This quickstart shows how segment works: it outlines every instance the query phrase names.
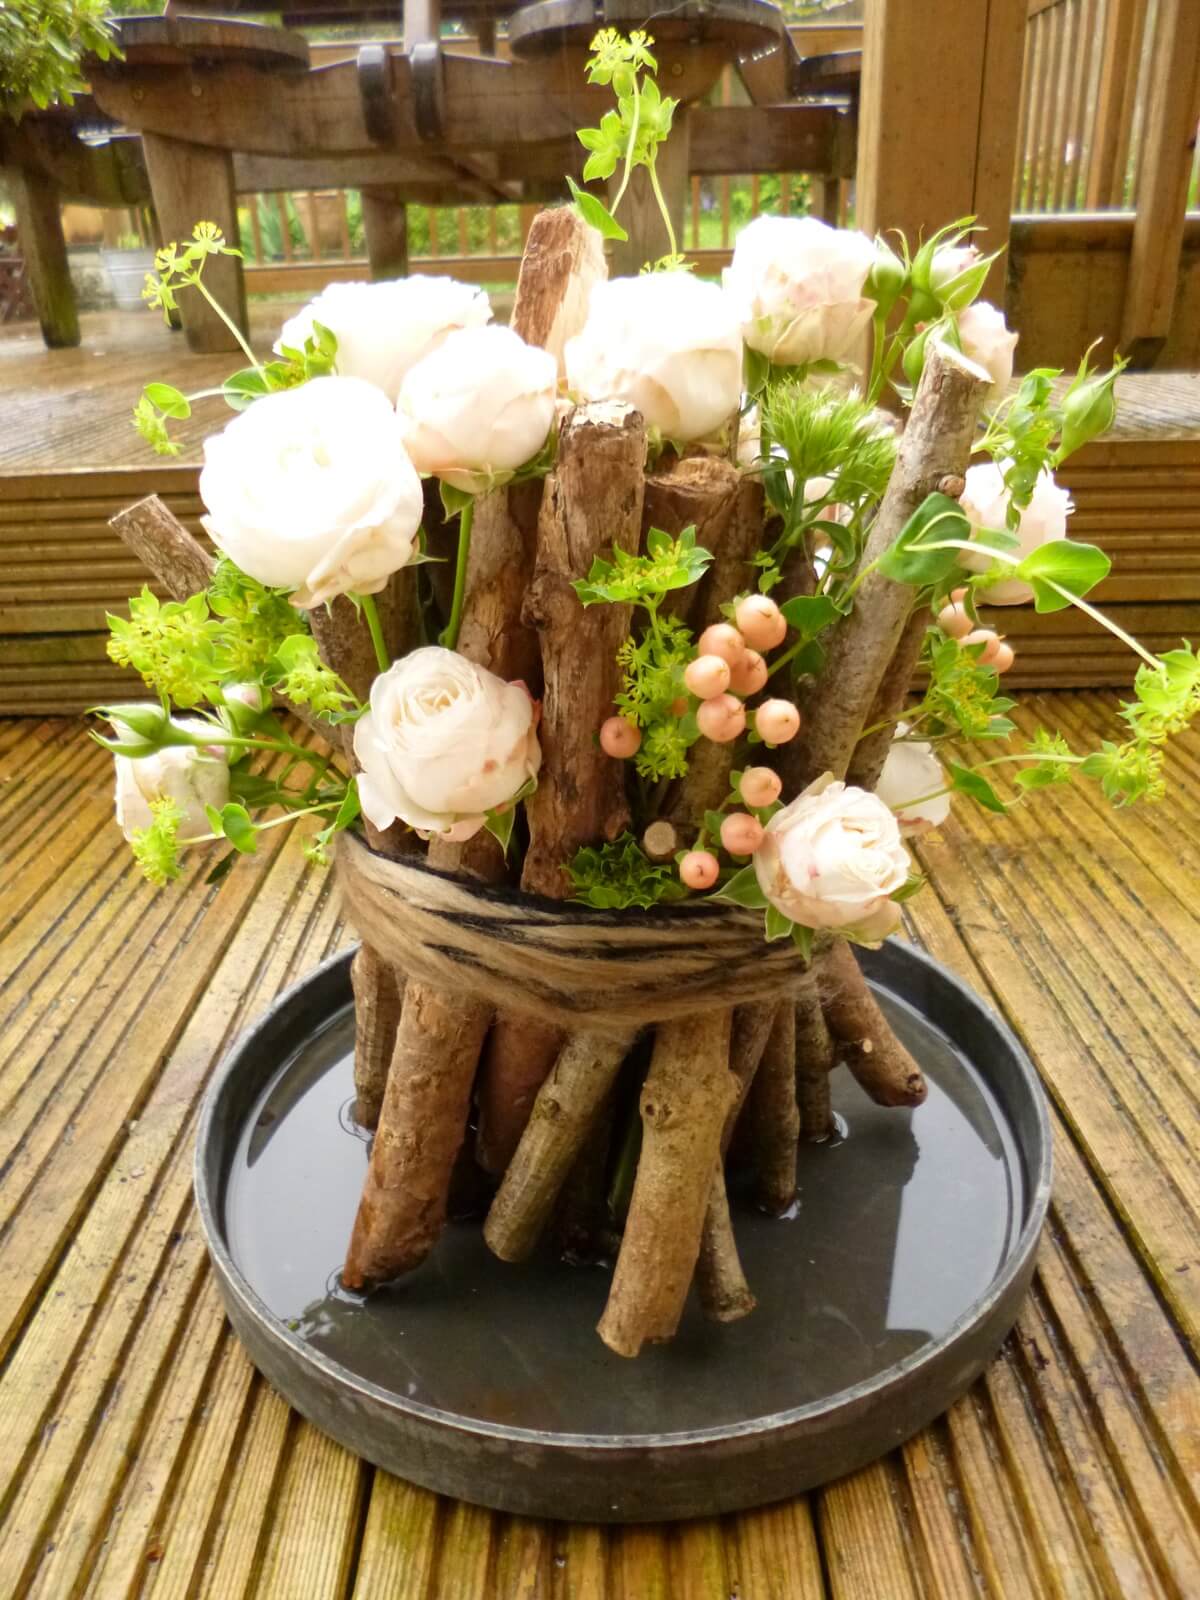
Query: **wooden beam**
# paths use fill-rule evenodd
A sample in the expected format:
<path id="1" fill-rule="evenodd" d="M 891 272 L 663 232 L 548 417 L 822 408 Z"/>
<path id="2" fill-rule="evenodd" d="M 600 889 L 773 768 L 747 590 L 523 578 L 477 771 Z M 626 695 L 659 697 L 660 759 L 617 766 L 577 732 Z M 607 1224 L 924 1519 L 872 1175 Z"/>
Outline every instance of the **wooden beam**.
<path id="1" fill-rule="evenodd" d="M 967 6 L 959 0 L 866 0 L 858 163 L 857 210 L 859 226 L 869 232 L 900 226 L 912 241 L 961 215 L 974 214 L 986 229 L 984 247 L 993 250 L 1007 243 L 1027 0 L 978 0 Z M 988 290 L 999 300 L 1002 274 L 998 271 Z"/>
<path id="2" fill-rule="evenodd" d="M 1113 203 L 1117 174 L 1118 153 L 1121 147 L 1121 115 L 1126 78 L 1134 45 L 1134 25 L 1139 11 L 1138 0 L 1107 0 L 1099 77 L 1093 121 L 1092 153 L 1089 164 L 1085 203 L 1089 210 L 1097 210 Z"/>
<path id="3" fill-rule="evenodd" d="M 214 221 L 232 246 L 238 247 L 240 241 L 232 158 L 230 152 L 149 133 L 142 140 L 156 210 L 165 241 L 190 239 L 196 221 Z M 178 300 L 189 348 L 196 352 L 236 351 L 239 347 L 228 326 L 196 290 L 185 290 Z M 245 336 L 249 329 L 242 262 L 237 257 L 210 257 L 204 272 L 205 284 Z"/>
<path id="4" fill-rule="evenodd" d="M 1137 212 L 1120 341 L 1134 366 L 1152 366 L 1165 344 L 1175 306 L 1189 182 L 1196 146 L 1197 117 L 1200 112 L 1200 7 L 1195 0 L 1160 0 L 1150 71 L 1137 193 Z"/>
<path id="5" fill-rule="evenodd" d="M 45 343 L 50 348 L 74 347 L 80 343 L 80 329 L 74 288 L 70 274 L 65 240 L 61 220 L 59 191 L 52 181 L 42 178 L 33 179 L 21 170 L 9 173 L 8 184 L 15 209 L 19 243 L 24 260 L 26 274 Z"/>

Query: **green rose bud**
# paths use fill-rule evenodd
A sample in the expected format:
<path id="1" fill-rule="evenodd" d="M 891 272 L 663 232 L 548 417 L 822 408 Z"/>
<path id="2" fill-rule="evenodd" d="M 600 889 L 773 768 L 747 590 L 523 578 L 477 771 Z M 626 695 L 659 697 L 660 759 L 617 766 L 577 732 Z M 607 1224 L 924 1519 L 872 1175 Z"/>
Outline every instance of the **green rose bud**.
<path id="1" fill-rule="evenodd" d="M 863 290 L 864 296 L 875 301 L 879 315 L 885 316 L 889 313 L 902 293 L 908 280 L 908 272 L 903 262 L 887 245 L 882 239 L 877 237 L 875 261 L 866 278 Z"/>
<path id="2" fill-rule="evenodd" d="M 927 325 L 916 336 L 905 349 L 902 359 L 902 364 L 905 377 L 911 388 L 915 390 L 920 380 L 924 367 L 926 347 L 933 325 Z"/>
<path id="3" fill-rule="evenodd" d="M 1113 389 L 1118 368 L 1110 372 L 1074 383 L 1063 400 L 1063 418 L 1060 443 L 1055 458 L 1060 462 L 1091 440 L 1103 435 L 1112 425 L 1117 410 Z"/>

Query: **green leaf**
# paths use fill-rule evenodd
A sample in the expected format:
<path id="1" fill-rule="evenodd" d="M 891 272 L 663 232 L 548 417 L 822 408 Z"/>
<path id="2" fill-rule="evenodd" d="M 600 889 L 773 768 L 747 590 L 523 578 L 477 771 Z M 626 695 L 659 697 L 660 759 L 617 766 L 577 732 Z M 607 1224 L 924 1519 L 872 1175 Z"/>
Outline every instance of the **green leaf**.
<path id="1" fill-rule="evenodd" d="M 628 241 L 628 235 L 626 231 L 612 216 L 599 199 L 579 187 L 569 176 L 567 181 L 575 206 L 585 222 L 594 227 L 605 237 L 621 241 Z"/>
<path id="2" fill-rule="evenodd" d="M 239 852 L 251 854 L 257 851 L 257 839 L 255 826 L 246 808 L 235 802 L 230 802 L 222 808 L 220 815 L 221 830 Z"/>
<path id="3" fill-rule="evenodd" d="M 960 563 L 960 552 L 955 549 L 929 549 L 924 547 L 950 540 L 970 540 L 970 525 L 957 502 L 935 491 L 927 497 L 909 519 L 893 544 L 880 560 L 878 570 L 893 581 L 918 587 L 937 583 L 946 578 Z"/>
<path id="4" fill-rule="evenodd" d="M 256 400 L 271 392 L 271 385 L 265 376 L 256 369 L 246 368 L 230 376 L 222 385 L 222 394 L 228 405 L 236 411 L 243 411 Z"/>
<path id="5" fill-rule="evenodd" d="M 144 394 L 149 401 L 166 415 L 174 419 L 184 419 L 191 415 L 191 406 L 186 396 L 172 386 L 158 381 L 145 385 Z"/>
<path id="6" fill-rule="evenodd" d="M 441 480 L 439 484 L 440 497 L 445 514 L 449 518 L 460 515 L 463 510 L 474 498 L 471 494 Z"/>
<path id="7" fill-rule="evenodd" d="M 751 863 L 737 872 L 720 887 L 710 898 L 714 900 L 727 902 L 753 909 L 765 909 L 768 903 L 759 883 L 754 865 Z"/>
<path id="8" fill-rule="evenodd" d="M 835 621 L 843 614 L 841 609 L 831 598 L 821 595 L 797 596 L 783 604 L 781 611 L 788 624 L 807 637 L 814 636 L 827 626 Z"/>
<path id="9" fill-rule="evenodd" d="M 1057 584 L 1070 591 L 1072 595 L 1082 598 L 1108 575 L 1112 562 L 1099 547 L 1065 538 L 1038 546 L 1014 569 L 1012 575 L 1027 581 L 1034 590 L 1035 610 L 1041 614 L 1065 609 L 1072 602 L 1049 585 Z"/>
<path id="10" fill-rule="evenodd" d="M 791 939 L 806 961 L 811 959 L 815 935 L 815 930 L 798 923 L 793 923 L 791 929 Z"/>
<path id="11" fill-rule="evenodd" d="M 987 810 L 1003 814 L 1009 809 L 996 793 L 990 782 L 979 773 L 970 769 L 954 763 L 949 763 L 948 771 L 955 790 L 968 795 L 974 799 Z"/>
<path id="12" fill-rule="evenodd" d="M 791 919 L 787 917 L 772 904 L 767 904 L 765 911 L 765 937 L 768 942 L 774 942 L 791 936 L 794 925 Z"/>
<path id="13" fill-rule="evenodd" d="M 927 885 L 928 879 L 921 875 L 910 875 L 904 884 L 889 897 L 895 904 L 901 904 L 911 898 Z"/>
<path id="14" fill-rule="evenodd" d="M 485 813 L 485 828 L 500 844 L 506 860 L 516 819 L 516 806 L 511 804 L 503 811 L 490 810 Z"/>
<path id="15" fill-rule="evenodd" d="M 238 850 L 231 850 L 220 859 L 205 878 L 205 884 L 210 886 L 218 884 L 227 876 L 237 858 Z"/>

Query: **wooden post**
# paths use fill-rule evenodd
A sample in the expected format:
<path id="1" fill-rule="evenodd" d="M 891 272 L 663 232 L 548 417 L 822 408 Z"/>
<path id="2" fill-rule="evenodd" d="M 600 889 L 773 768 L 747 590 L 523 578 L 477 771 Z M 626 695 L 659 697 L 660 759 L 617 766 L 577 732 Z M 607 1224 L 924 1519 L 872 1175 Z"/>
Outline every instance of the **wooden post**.
<path id="1" fill-rule="evenodd" d="M 7 180 L 15 208 L 19 242 L 25 264 L 25 269 L 45 344 L 51 348 L 73 347 L 80 343 L 80 330 L 74 289 L 70 275 L 57 186 L 46 179 L 32 179 L 20 169 L 9 169 Z"/>
<path id="2" fill-rule="evenodd" d="M 232 246 L 240 245 L 232 152 L 145 132 L 142 143 L 154 202 L 166 242 L 187 242 L 197 221 L 214 221 Z M 196 290 L 186 290 L 180 297 L 180 309 L 189 348 L 198 353 L 231 352 L 239 349 L 236 339 L 207 301 Z M 204 284 L 245 337 L 249 332 L 244 274 L 239 257 L 211 257 L 204 266 Z"/>
<path id="3" fill-rule="evenodd" d="M 1177 290 L 1188 186 L 1195 150 L 1200 81 L 1200 9 L 1193 0 L 1160 0 L 1149 78 L 1151 90 L 1147 100 L 1137 191 L 1137 210 L 1120 342 L 1136 368 L 1152 366 L 1161 351 L 1171 324 Z"/>
<path id="4" fill-rule="evenodd" d="M 619 220 L 629 236 L 628 242 L 615 242 L 611 247 L 610 270 L 613 277 L 636 275 L 645 263 L 657 260 L 669 253 L 670 243 L 658 205 L 644 169 L 639 169 L 632 177 L 620 207 Z M 677 250 L 685 250 L 684 220 L 690 191 L 688 120 L 687 108 L 681 105 L 675 112 L 670 139 L 659 148 L 656 172 L 675 232 Z M 615 193 L 620 170 L 609 183 L 610 200 Z"/>
<path id="5" fill-rule="evenodd" d="M 364 232 L 372 279 L 376 281 L 407 276 L 409 269 L 409 255 L 407 209 L 398 189 L 390 187 L 372 187 L 361 190 Z"/>
<path id="6" fill-rule="evenodd" d="M 973 213 L 986 230 L 980 246 L 989 252 L 1007 244 L 1028 0 L 866 0 L 857 186 L 857 225 L 869 234 L 890 227 L 903 228 L 911 243 L 957 217 Z M 990 273 L 984 296 L 1003 303 L 1004 259 Z"/>
<path id="7" fill-rule="evenodd" d="M 1136 54 L 1134 33 L 1140 43 L 1140 32 L 1134 29 L 1139 15 L 1139 0 L 1107 0 L 1100 69 L 1093 122 L 1093 134 L 1085 203 L 1088 210 L 1104 209 L 1111 204 L 1117 183 L 1118 155 L 1122 145 L 1121 128 L 1125 85 L 1131 57 Z"/>

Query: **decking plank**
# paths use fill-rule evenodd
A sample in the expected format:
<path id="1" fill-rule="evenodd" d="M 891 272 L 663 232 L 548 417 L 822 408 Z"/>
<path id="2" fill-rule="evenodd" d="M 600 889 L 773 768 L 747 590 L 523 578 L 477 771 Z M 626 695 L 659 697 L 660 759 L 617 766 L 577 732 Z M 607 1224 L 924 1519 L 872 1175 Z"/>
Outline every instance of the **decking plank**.
<path id="1" fill-rule="evenodd" d="M 226 1041 L 280 989 L 344 939 L 334 895 L 288 843 L 232 895 L 206 984 L 195 965 L 201 922 L 185 946 L 176 931 L 193 925 L 200 887 L 141 898 L 110 823 L 106 762 L 90 755 L 74 788 L 62 783 L 77 724 L 0 725 L 0 810 L 58 827 L 63 808 L 94 823 L 55 873 L 22 854 L 34 893 L 0 879 L 0 928 L 14 895 L 24 908 L 3 947 L 20 958 L 0 1000 L 18 1044 L 42 1031 L 97 1104 L 75 1167 L 49 1138 L 0 1252 L 19 1302 L 11 1358 L 0 1380 L 2 1594 L 197 1596 L 438 1600 L 547 1595 L 562 1600 L 738 1595 L 739 1600 L 1185 1595 L 1199 1587 L 1200 1393 L 1194 1362 L 1197 1243 L 1193 1180 L 1175 1158 L 1196 1106 L 1188 1055 L 1196 992 L 1187 852 L 1171 846 L 1197 819 L 1194 794 L 1116 817 L 1083 793 L 1056 795 L 1038 841 L 964 815 L 923 850 L 935 889 L 910 904 L 907 921 L 925 945 L 985 991 L 1028 1039 L 1056 1096 L 1057 1187 L 1034 1294 L 999 1360 L 942 1421 L 882 1463 L 818 1494 L 754 1513 L 676 1528 L 593 1529 L 535 1523 L 456 1506 L 367 1468 L 293 1417 L 253 1372 L 222 1318 L 189 1203 L 190 1149 L 199 1094 Z M 124 893 L 140 909 L 157 978 L 129 994 L 173 995 L 179 1015 L 130 1035 L 134 1065 L 107 1064 L 115 1033 L 55 1023 L 59 1000 L 111 961 L 127 926 L 110 912 Z M 1113 712 L 1110 697 L 1042 696 L 1034 709 L 1080 739 Z M 1200 742 L 1190 740 L 1172 763 L 1186 779 L 1200 774 Z M 1169 1074 L 1151 1047 L 1166 1038 L 1177 1057 Z M 116 1070 L 114 1104 L 101 1103 L 102 1072 Z M 38 1079 L 32 1051 L 11 1084 Z M 1051 922 L 1045 943 L 1036 940 L 1030 910 Z M 143 1093 L 135 1128 L 121 1113 Z"/>

